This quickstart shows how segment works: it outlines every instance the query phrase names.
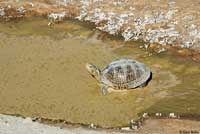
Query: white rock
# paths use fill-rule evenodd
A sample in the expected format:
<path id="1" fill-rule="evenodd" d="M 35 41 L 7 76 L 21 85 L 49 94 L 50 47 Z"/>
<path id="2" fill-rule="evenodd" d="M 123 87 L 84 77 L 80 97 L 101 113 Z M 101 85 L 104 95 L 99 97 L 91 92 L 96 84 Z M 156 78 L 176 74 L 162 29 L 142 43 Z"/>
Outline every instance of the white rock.
<path id="1" fill-rule="evenodd" d="M 196 29 L 198 27 L 196 25 L 192 24 L 191 24 L 189 28 L 191 30 Z"/>
<path id="2" fill-rule="evenodd" d="M 121 129 L 121 130 L 128 131 L 132 130 L 129 128 L 131 127 L 124 127 L 122 128 Z"/>
<path id="3" fill-rule="evenodd" d="M 32 7 L 34 7 L 34 4 L 31 2 L 29 2 L 28 5 Z"/>
<path id="4" fill-rule="evenodd" d="M 89 6 L 91 4 L 91 0 L 81 0 L 80 2 L 85 6 Z"/>
<path id="5" fill-rule="evenodd" d="M 23 6 L 18 8 L 17 7 L 16 11 L 21 14 L 23 14 L 27 11 L 26 10 Z"/>
<path id="6" fill-rule="evenodd" d="M 118 6 L 119 6 L 123 3 L 120 1 L 116 1 L 118 2 L 113 2 L 113 5 Z"/>
<path id="7" fill-rule="evenodd" d="M 71 0 L 63 0 L 64 4 L 68 4 L 69 3 L 73 1 Z"/>
<path id="8" fill-rule="evenodd" d="M 136 125 L 133 125 L 132 128 L 134 130 L 136 130 L 140 128 Z"/>
<path id="9" fill-rule="evenodd" d="M 22 0 L 15 0 L 16 2 L 20 2 Z"/>
<path id="10" fill-rule="evenodd" d="M 75 17 L 75 19 L 82 20 L 87 16 L 87 12 L 82 10 L 83 11 L 81 11 L 79 16 Z"/>
<path id="11" fill-rule="evenodd" d="M 96 129 L 96 126 L 92 123 L 91 125 L 90 123 L 90 128 Z"/>
<path id="12" fill-rule="evenodd" d="M 133 11 L 134 9 L 135 11 L 135 8 L 131 6 L 128 8 Z"/>
<path id="13" fill-rule="evenodd" d="M 84 20 L 88 21 L 93 22 L 97 25 L 98 23 L 104 20 L 106 20 L 106 16 L 105 13 L 104 13 L 100 10 L 102 9 L 96 8 L 92 11 L 93 13 L 94 14 L 86 17 L 85 18 Z"/>
<path id="14" fill-rule="evenodd" d="M 162 113 L 156 113 L 155 116 L 160 117 L 162 116 Z"/>
<path id="15" fill-rule="evenodd" d="M 127 14 L 131 17 L 133 17 L 135 15 L 132 13 Z"/>
<path id="16" fill-rule="evenodd" d="M 151 30 L 152 29 L 147 30 L 144 40 L 151 43 L 158 43 L 164 45 L 171 44 L 177 40 L 180 39 L 180 34 L 172 28 L 165 29 L 159 28 L 161 29 L 157 29 Z"/>
<path id="17" fill-rule="evenodd" d="M 165 48 L 161 48 L 160 51 L 159 49 L 157 53 L 161 53 L 166 51 L 166 49 Z"/>
<path id="18" fill-rule="evenodd" d="M 107 32 L 112 35 L 113 35 L 117 34 L 121 27 L 120 27 L 116 21 L 110 20 L 102 27 L 97 27 L 97 29 L 99 29 L 103 31 Z"/>
<path id="19" fill-rule="evenodd" d="M 103 2 L 103 0 L 93 0 L 93 2 L 97 3 L 98 2 Z"/>
<path id="20" fill-rule="evenodd" d="M 122 31 L 122 35 L 124 39 L 124 41 L 128 41 L 131 40 L 134 35 L 134 34 L 130 27 L 129 27 L 125 29 L 123 33 Z"/>
<path id="21" fill-rule="evenodd" d="M 4 16 L 5 14 L 4 8 L 0 8 L 0 17 Z"/>
<path id="22" fill-rule="evenodd" d="M 11 5 L 8 5 L 7 8 L 10 9 L 11 7 Z"/>
<path id="23" fill-rule="evenodd" d="M 178 12 L 178 10 L 169 10 L 166 14 L 166 18 L 170 20 L 171 18 L 172 20 L 172 17 L 176 14 L 174 13 Z"/>
<path id="24" fill-rule="evenodd" d="M 142 45 L 140 46 L 139 47 L 139 48 L 143 48 L 145 46 Z"/>
<path id="25" fill-rule="evenodd" d="M 192 40 L 186 40 L 188 41 L 184 41 L 183 44 L 184 45 L 180 45 L 184 48 L 189 48 L 194 44 Z"/>
<path id="26" fill-rule="evenodd" d="M 145 118 L 149 117 L 148 116 L 148 113 L 143 113 L 142 117 Z"/>
<path id="27" fill-rule="evenodd" d="M 172 118 L 176 118 L 177 116 L 176 117 L 175 113 L 169 113 L 169 117 Z"/>
<path id="28" fill-rule="evenodd" d="M 64 21 L 62 20 L 66 17 L 66 13 L 64 12 L 60 12 L 62 13 L 52 13 L 48 15 L 48 19 L 55 22 Z"/>
<path id="29" fill-rule="evenodd" d="M 148 44 L 144 44 L 144 48 L 147 50 L 149 46 Z"/>
<path id="30" fill-rule="evenodd" d="M 184 16 L 183 20 L 185 20 L 190 21 L 195 19 L 197 17 L 193 15 L 186 15 L 188 16 Z"/>
<path id="31" fill-rule="evenodd" d="M 169 2 L 168 3 L 169 6 L 173 6 L 177 3 L 173 1 Z"/>

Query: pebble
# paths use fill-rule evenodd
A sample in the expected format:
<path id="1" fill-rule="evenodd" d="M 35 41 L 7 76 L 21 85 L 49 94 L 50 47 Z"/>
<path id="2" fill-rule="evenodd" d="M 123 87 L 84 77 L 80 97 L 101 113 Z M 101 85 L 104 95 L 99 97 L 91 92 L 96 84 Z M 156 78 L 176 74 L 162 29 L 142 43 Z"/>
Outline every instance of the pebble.
<path id="1" fill-rule="evenodd" d="M 93 129 L 96 129 L 96 127 L 92 122 L 92 125 L 91 123 L 89 127 Z"/>
<path id="2" fill-rule="evenodd" d="M 124 127 L 122 128 L 121 129 L 121 130 L 128 131 L 132 130 L 129 128 L 131 127 Z"/>
<path id="3" fill-rule="evenodd" d="M 58 22 L 63 21 L 63 20 L 66 16 L 66 13 L 64 12 L 60 12 L 62 13 L 52 13 L 48 15 L 48 19 L 54 22 Z"/>
<path id="4" fill-rule="evenodd" d="M 149 117 L 148 116 L 148 113 L 143 113 L 142 117 L 145 118 Z"/>
<path id="5" fill-rule="evenodd" d="M 30 2 L 27 4 L 31 7 L 34 7 L 34 4 L 31 2 Z"/>
<path id="6" fill-rule="evenodd" d="M 24 14 L 26 11 L 26 9 L 22 6 L 18 8 L 17 7 L 16 11 L 21 14 Z"/>
<path id="7" fill-rule="evenodd" d="M 155 116 L 160 117 L 162 116 L 162 113 L 156 113 Z"/>
<path id="8" fill-rule="evenodd" d="M 175 118 L 178 117 L 174 114 L 176 113 L 169 113 L 169 118 Z"/>
<path id="9" fill-rule="evenodd" d="M 5 13 L 4 8 L 0 8 L 0 17 L 5 15 Z"/>

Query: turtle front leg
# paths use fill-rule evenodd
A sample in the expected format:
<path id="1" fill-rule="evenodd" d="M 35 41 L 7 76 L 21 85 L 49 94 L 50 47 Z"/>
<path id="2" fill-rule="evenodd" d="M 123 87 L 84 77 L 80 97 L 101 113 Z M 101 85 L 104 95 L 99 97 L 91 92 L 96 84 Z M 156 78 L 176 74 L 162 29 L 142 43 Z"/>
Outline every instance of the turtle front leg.
<path id="1" fill-rule="evenodd" d="M 101 90 L 103 95 L 106 95 L 108 92 L 108 86 L 104 85 L 102 85 Z"/>

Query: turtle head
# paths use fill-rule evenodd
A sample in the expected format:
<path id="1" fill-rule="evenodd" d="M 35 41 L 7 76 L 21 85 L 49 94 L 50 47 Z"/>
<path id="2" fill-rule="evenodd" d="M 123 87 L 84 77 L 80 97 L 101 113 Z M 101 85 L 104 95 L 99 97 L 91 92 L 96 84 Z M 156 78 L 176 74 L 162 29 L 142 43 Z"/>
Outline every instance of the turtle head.
<path id="1" fill-rule="evenodd" d="M 87 63 L 86 66 L 86 68 L 91 75 L 99 81 L 100 81 L 100 77 L 101 71 L 97 66 L 89 63 Z"/>

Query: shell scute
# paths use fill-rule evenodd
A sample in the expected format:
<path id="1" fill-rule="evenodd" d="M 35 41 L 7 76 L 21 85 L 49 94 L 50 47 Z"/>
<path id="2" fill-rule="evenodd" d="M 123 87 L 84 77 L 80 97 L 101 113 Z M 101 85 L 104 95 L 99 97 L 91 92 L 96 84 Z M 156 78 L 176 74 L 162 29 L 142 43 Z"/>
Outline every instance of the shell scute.
<path id="1" fill-rule="evenodd" d="M 128 89 L 137 87 L 146 82 L 150 76 L 150 69 L 143 64 L 134 60 L 128 59 L 123 59 L 119 60 L 116 60 L 111 63 L 106 67 L 103 69 L 102 74 L 101 80 L 103 83 L 113 87 L 116 89 Z"/>

